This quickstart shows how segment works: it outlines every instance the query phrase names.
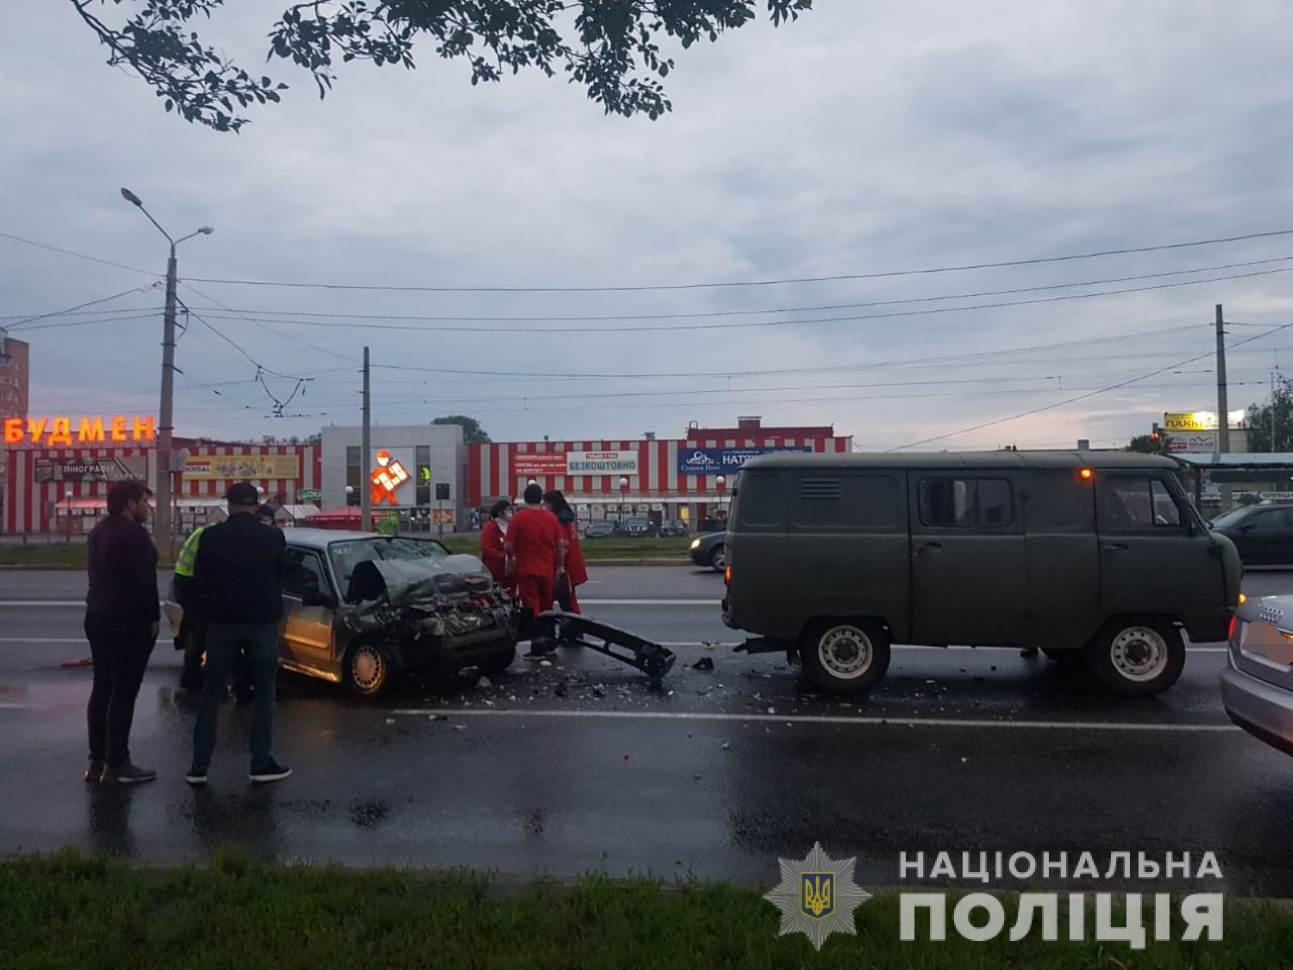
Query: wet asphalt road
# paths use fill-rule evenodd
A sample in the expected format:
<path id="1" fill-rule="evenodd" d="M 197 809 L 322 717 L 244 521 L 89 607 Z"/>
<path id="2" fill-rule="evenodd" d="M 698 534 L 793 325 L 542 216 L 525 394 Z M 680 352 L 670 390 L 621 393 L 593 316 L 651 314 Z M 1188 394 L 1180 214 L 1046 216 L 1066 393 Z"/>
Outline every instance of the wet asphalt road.
<path id="1" fill-rule="evenodd" d="M 863 886 L 895 885 L 901 851 L 1070 851 L 1217 852 L 1231 892 L 1293 896 L 1293 850 L 1286 835 L 1293 762 L 1228 725 L 1216 684 L 1225 659 L 1221 644 L 1192 645 L 1183 679 L 1162 698 L 1129 701 L 1104 695 L 1081 676 L 1011 650 L 896 649 L 888 677 L 866 700 L 842 702 L 801 693 L 796 672 L 778 655 L 744 657 L 729 648 L 739 638 L 717 618 L 721 580 L 713 574 L 678 568 L 600 568 L 581 592 L 588 613 L 672 645 L 680 659 L 660 692 L 651 692 L 638 672 L 590 652 L 563 650 L 550 668 L 518 663 L 493 685 L 407 683 L 378 703 L 354 702 L 329 685 L 281 674 L 275 753 L 297 770 L 283 785 L 254 789 L 245 778 L 248 710 L 226 706 L 210 790 L 193 793 L 184 784 L 193 711 L 173 694 L 179 655 L 160 640 L 140 695 L 133 742 L 135 759 L 163 770 L 159 782 L 133 790 L 100 790 L 81 783 L 88 669 L 62 666 L 88 655 L 80 631 L 81 575 L 0 571 L 0 852 L 46 850 L 69 844 L 121 853 L 149 862 L 201 861 L 220 843 L 243 842 L 267 858 L 367 864 L 466 865 L 514 874 L 647 873 L 775 882 L 777 854 L 801 856 L 819 839 L 833 856 L 856 854 Z M 1250 595 L 1293 590 L 1293 573 L 1254 573 L 1245 584 Z M 701 657 L 714 661 L 712 673 L 690 668 Z"/>

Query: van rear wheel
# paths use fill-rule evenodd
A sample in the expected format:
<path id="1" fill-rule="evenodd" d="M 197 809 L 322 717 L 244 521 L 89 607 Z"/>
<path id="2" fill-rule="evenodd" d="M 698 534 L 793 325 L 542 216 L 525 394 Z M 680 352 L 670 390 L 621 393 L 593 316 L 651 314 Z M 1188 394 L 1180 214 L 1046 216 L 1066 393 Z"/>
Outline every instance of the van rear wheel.
<path id="1" fill-rule="evenodd" d="M 1111 621 L 1087 648 L 1087 657 L 1091 670 L 1100 681 L 1116 693 L 1129 696 L 1149 696 L 1164 692 L 1176 682 L 1183 670 L 1185 662 L 1185 646 L 1180 631 L 1172 623 L 1157 617 L 1131 617 Z"/>
<path id="2" fill-rule="evenodd" d="M 814 623 L 802 637 L 799 651 L 805 679 L 815 690 L 836 694 L 848 694 L 866 692 L 884 676 L 890 661 L 890 647 L 888 635 L 882 626 L 875 621 L 830 620 Z"/>

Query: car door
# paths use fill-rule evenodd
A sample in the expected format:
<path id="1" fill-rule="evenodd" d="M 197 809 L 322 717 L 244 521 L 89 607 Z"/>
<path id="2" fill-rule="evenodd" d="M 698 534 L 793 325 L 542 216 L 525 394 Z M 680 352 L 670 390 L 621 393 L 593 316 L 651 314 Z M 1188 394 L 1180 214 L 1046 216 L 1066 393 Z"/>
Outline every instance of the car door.
<path id="1" fill-rule="evenodd" d="M 1235 543 L 1245 565 L 1260 565 L 1283 564 L 1290 562 L 1287 551 L 1290 538 L 1290 528 L 1288 510 L 1276 507 L 1253 510 L 1240 522 L 1227 531 Z"/>
<path id="2" fill-rule="evenodd" d="M 305 605 L 306 594 L 333 596 L 321 555 L 317 551 L 288 546 L 284 553 L 285 563 L 283 583 L 284 621 L 280 652 L 285 660 L 311 667 L 325 667 L 332 663 L 332 642 L 334 607 L 325 605 Z"/>
<path id="3" fill-rule="evenodd" d="M 1078 647 L 1088 642 L 1101 625 L 1099 540 L 1095 524 L 1096 504 L 1092 480 L 1079 470 L 1068 468 L 1038 468 L 1026 473 L 1027 489 L 1024 503 L 1028 588 L 1026 605 L 1032 645 L 1050 648 Z"/>
<path id="4" fill-rule="evenodd" d="M 979 471 L 932 472 L 910 471 L 912 628 L 914 642 L 924 644 L 1010 645 L 1027 643 L 1028 632 L 1024 607 L 1027 584 L 1027 557 L 1022 515 L 1019 510 L 1020 476 L 1016 469 L 995 469 Z"/>
<path id="5" fill-rule="evenodd" d="M 1194 528 L 1182 496 L 1169 486 L 1166 477 L 1154 472 L 1106 472 L 1097 473 L 1095 484 L 1101 556 L 1101 605 L 1105 615 L 1156 613 L 1177 616 L 1224 596 L 1221 559 L 1211 550 L 1212 541 L 1205 530 Z"/>

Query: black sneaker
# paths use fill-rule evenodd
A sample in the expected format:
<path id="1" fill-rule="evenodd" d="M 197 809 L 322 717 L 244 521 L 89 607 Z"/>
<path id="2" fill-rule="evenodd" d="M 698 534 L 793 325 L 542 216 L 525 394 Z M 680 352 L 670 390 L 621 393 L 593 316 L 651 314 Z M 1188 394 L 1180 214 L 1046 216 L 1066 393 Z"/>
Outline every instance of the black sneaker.
<path id="1" fill-rule="evenodd" d="M 103 774 L 104 762 L 99 760 L 90 760 L 84 775 L 84 780 L 88 783 L 99 783 Z"/>
<path id="2" fill-rule="evenodd" d="M 190 785 L 196 787 L 206 786 L 208 779 L 207 770 L 194 767 L 189 770 L 185 777 L 185 781 Z"/>
<path id="3" fill-rule="evenodd" d="M 126 785 L 143 783 L 155 780 L 157 776 L 157 771 L 139 767 L 128 761 L 122 765 L 115 767 L 105 766 L 100 778 L 101 784 L 114 785 Z"/>
<path id="4" fill-rule="evenodd" d="M 292 773 L 292 769 L 281 765 L 272 760 L 264 766 L 252 769 L 249 775 L 250 780 L 254 783 L 260 784 L 276 782 L 288 778 Z"/>

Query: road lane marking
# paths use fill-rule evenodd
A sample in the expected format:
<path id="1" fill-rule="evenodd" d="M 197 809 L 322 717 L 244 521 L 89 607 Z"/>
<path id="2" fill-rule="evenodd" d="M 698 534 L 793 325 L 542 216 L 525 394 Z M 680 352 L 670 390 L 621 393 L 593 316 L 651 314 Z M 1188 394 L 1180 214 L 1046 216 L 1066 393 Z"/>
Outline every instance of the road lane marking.
<path id="1" fill-rule="evenodd" d="M 0 607 L 28 608 L 33 607 L 85 607 L 85 600 L 15 600 L 13 601 L 0 601 Z"/>
<path id="2" fill-rule="evenodd" d="M 913 726 L 1063 730 L 1141 731 L 1165 733 L 1232 733 L 1242 730 L 1231 724 L 1186 724 L 1061 721 L 997 721 L 977 719 L 880 717 L 872 716 L 743 714 L 720 712 L 700 712 L 494 709 L 486 710 L 470 710 L 451 708 L 406 709 L 392 710 L 395 715 L 411 716 L 482 717 L 536 717 L 558 719 L 599 719 L 709 721 L 821 724 L 847 726 Z"/>
<path id="3" fill-rule="evenodd" d="M 0 637 L 0 643 L 54 643 L 77 644 L 86 644 L 89 642 L 83 637 L 68 638 L 46 637 Z"/>

